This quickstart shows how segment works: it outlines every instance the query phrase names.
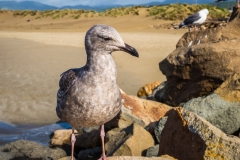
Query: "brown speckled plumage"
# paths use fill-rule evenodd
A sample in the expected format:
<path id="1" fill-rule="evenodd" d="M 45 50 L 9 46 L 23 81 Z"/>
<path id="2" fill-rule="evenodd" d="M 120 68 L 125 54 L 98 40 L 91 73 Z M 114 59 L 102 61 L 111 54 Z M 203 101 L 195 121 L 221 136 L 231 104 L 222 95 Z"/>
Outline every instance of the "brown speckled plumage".
<path id="1" fill-rule="evenodd" d="M 129 53 L 134 56 L 138 56 L 137 51 L 132 47 L 124 43 L 117 31 L 111 27 L 104 25 L 95 25 L 86 33 L 85 40 L 85 46 L 87 54 L 87 64 L 81 68 L 70 69 L 62 74 L 59 84 L 60 88 L 57 95 L 57 106 L 56 111 L 59 118 L 69 123 L 74 128 L 84 126 L 94 126 L 101 125 L 110 120 L 118 113 L 121 107 L 121 96 L 119 88 L 116 82 L 116 67 L 111 54 L 114 51 L 119 51 L 121 50 Z"/>

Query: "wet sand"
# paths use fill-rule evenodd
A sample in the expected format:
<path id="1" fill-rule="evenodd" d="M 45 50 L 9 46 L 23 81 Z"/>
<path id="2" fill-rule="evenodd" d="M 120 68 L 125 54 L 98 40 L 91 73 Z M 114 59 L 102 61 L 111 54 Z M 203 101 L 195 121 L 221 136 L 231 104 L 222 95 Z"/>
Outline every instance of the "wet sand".
<path id="1" fill-rule="evenodd" d="M 61 32 L 52 33 L 46 32 L 13 32 L 6 31 L 0 33 L 0 108 L 0 121 L 20 124 L 24 123 L 39 124 L 47 124 L 56 122 L 58 119 L 55 113 L 56 99 L 56 95 L 58 88 L 59 75 L 64 71 L 70 68 L 80 67 L 84 65 L 86 60 L 85 50 L 83 45 L 85 33 L 83 32 L 76 33 L 72 32 L 67 33 Z M 158 63 L 163 59 L 175 48 L 175 44 L 182 35 L 181 33 L 176 34 L 133 32 L 122 32 L 121 35 L 125 42 L 135 47 L 140 54 L 140 58 L 134 57 L 124 52 L 114 52 L 113 56 L 117 66 L 118 74 L 117 80 L 120 87 L 128 94 L 135 95 L 140 87 L 147 83 L 159 80 L 164 82 L 165 78 L 158 69 Z"/>

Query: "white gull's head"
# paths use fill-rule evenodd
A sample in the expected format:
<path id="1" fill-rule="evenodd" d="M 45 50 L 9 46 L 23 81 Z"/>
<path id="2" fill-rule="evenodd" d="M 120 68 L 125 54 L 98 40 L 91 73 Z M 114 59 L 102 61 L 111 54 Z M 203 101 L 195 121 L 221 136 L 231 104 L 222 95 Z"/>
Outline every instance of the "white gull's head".
<path id="1" fill-rule="evenodd" d="M 113 28 L 109 26 L 102 24 L 99 24 L 95 25 L 88 30 L 85 37 L 85 46 L 87 53 L 88 54 L 95 51 L 102 53 L 102 52 L 106 53 L 111 53 L 115 51 L 123 51 L 128 53 L 134 56 L 139 57 L 138 53 L 136 50 L 136 49 L 125 43 L 124 42 L 118 32 Z"/>
<path id="2" fill-rule="evenodd" d="M 208 9 L 203 9 L 198 12 L 200 15 L 205 15 L 206 17 L 209 13 Z"/>

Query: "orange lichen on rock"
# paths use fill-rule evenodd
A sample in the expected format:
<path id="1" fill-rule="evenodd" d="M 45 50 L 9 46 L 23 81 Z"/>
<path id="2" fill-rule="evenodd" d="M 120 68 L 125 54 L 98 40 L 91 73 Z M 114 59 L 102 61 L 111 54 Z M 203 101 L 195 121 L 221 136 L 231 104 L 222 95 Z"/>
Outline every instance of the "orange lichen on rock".
<path id="1" fill-rule="evenodd" d="M 149 83 L 140 88 L 137 94 L 139 97 L 147 96 L 152 94 L 153 90 L 158 86 L 159 86 L 161 82 L 159 81 L 154 81 L 156 82 Z"/>

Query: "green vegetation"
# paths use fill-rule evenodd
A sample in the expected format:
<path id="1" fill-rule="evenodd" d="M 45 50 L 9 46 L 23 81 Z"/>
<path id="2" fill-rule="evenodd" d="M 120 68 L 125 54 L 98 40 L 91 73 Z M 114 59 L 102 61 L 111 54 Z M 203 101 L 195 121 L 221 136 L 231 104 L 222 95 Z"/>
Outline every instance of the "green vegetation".
<path id="1" fill-rule="evenodd" d="M 134 6 L 132 7 L 124 7 L 109 9 L 104 12 L 99 13 L 99 16 L 103 16 L 114 17 L 128 15 L 139 15 L 139 10 L 137 9 L 141 8 L 145 8 L 141 6 Z"/>
<path id="2" fill-rule="evenodd" d="M 20 10 L 12 11 L 14 16 L 19 16 L 23 17 L 28 16 L 36 16 L 35 20 L 36 19 L 40 19 L 48 17 L 55 19 L 66 17 L 72 18 L 74 19 L 78 19 L 81 17 L 89 18 L 90 17 L 98 17 L 96 16 L 105 17 L 117 17 L 121 16 L 130 15 L 138 16 L 139 14 L 140 9 L 146 10 L 147 12 L 147 16 L 150 16 L 156 19 L 173 20 L 182 20 L 186 18 L 188 16 L 199 11 L 200 10 L 204 8 L 206 8 L 210 11 L 208 18 L 212 19 L 219 18 L 225 18 L 229 16 L 230 14 L 228 10 L 223 8 L 218 7 L 209 5 L 199 5 L 179 4 L 170 4 L 172 5 L 159 6 L 155 6 L 148 8 L 141 6 L 124 7 L 109 9 L 103 12 L 98 12 L 90 10 L 79 10 L 75 9 L 53 10 L 38 11 L 24 10 L 25 11 Z M 3 13 L 8 12 L 4 10 L 0 10 L 0 14 Z"/>
<path id="3" fill-rule="evenodd" d="M 149 13 L 148 16 L 155 16 L 153 17 L 157 19 L 172 20 L 182 20 L 191 15 L 197 12 L 202 9 L 206 8 L 209 10 L 209 14 L 208 17 L 213 19 L 218 18 L 224 18 L 228 16 L 229 16 L 230 12 L 226 9 L 220 8 L 215 6 L 205 5 L 198 5 L 180 4 L 170 4 L 172 5 L 160 6 L 155 6 L 148 9 L 147 9 Z"/>
<path id="4" fill-rule="evenodd" d="M 1 8 L 0 13 L 7 13 L 7 10 L 3 9 L 2 10 Z"/>

